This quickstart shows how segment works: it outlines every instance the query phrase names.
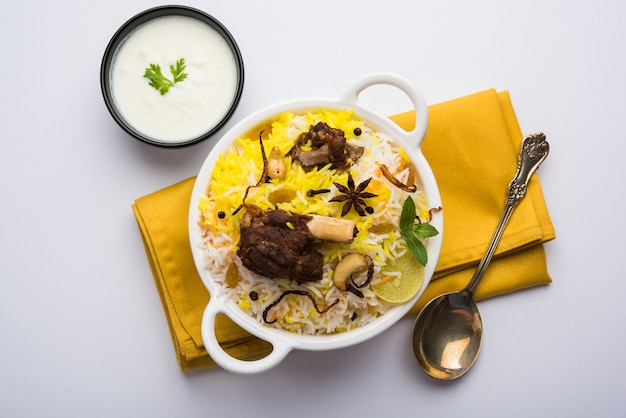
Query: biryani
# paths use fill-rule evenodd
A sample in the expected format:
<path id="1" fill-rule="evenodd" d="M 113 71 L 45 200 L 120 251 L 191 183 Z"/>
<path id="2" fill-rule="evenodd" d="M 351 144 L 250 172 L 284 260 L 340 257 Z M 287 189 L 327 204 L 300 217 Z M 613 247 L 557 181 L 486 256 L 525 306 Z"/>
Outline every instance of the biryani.
<path id="1" fill-rule="evenodd" d="M 341 110 L 323 110 L 300 114 L 285 112 L 263 123 L 234 140 L 229 149 L 218 156 L 206 192 L 199 201 L 204 267 L 223 293 L 244 311 L 266 325 L 302 334 L 318 335 L 349 331 L 372 322 L 395 306 L 379 297 L 375 289 L 377 284 L 386 280 L 401 280 L 401 274 L 394 262 L 407 253 L 407 243 L 399 227 L 404 203 L 409 199 L 414 203 L 418 221 L 432 216 L 418 183 L 418 175 L 405 151 L 386 134 L 379 132 L 355 115 L 351 109 Z"/>

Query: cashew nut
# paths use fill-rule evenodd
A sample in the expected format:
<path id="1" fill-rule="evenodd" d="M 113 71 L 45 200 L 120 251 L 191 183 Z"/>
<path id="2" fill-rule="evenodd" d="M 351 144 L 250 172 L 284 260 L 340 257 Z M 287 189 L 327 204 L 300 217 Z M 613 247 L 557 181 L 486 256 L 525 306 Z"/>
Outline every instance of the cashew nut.
<path id="1" fill-rule="evenodd" d="M 351 253 L 344 256 L 335 267 L 333 278 L 334 283 L 339 289 L 344 291 L 348 290 L 362 297 L 362 293 L 357 289 L 363 287 L 370 283 L 373 275 L 373 262 L 370 256 L 358 254 L 359 253 Z M 354 283 L 353 276 L 367 270 L 367 279 L 363 284 L 357 285 Z"/>

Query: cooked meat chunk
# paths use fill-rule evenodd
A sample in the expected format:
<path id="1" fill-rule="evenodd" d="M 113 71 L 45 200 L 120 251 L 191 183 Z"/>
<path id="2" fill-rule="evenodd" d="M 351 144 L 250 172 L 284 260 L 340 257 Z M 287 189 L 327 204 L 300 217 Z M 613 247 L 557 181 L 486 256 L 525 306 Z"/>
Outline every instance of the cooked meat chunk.
<path id="1" fill-rule="evenodd" d="M 289 154 L 295 159 L 301 162 L 302 166 L 308 170 L 326 165 L 331 162 L 333 168 L 344 169 L 348 167 L 361 156 L 363 152 L 363 148 L 355 145 L 347 144 L 343 130 L 332 128 L 327 124 L 319 121 L 316 125 L 310 127 L 309 131 L 300 134 Z"/>
<path id="2" fill-rule="evenodd" d="M 300 283 L 304 282 L 321 280 L 323 273 L 323 256 L 312 246 L 319 241 L 311 233 L 306 226 L 307 217 L 302 215 L 292 215 L 283 211 L 275 210 L 262 211 L 258 210 L 248 210 L 241 223 L 241 240 L 237 253 L 245 267 L 258 274 L 272 278 L 289 278 Z"/>
<path id="3" fill-rule="evenodd" d="M 309 245 L 310 241 L 306 233 L 269 225 L 263 225 L 242 231 L 240 247 L 238 254 L 241 258 L 244 266 L 261 275 L 273 278 L 288 278 L 299 282 L 316 281 L 322 279 L 322 272 L 323 260 L 322 255 Z"/>

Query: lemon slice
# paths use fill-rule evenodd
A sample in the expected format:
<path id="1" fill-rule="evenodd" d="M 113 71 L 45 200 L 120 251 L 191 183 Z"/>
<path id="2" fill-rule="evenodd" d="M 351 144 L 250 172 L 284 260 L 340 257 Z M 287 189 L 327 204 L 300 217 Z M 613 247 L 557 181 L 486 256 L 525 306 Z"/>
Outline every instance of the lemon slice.
<path id="1" fill-rule="evenodd" d="M 394 266 L 388 267 L 386 271 L 397 271 L 401 273 L 401 276 L 385 276 L 376 284 L 372 285 L 372 289 L 381 300 L 394 304 L 399 304 L 407 302 L 415 296 L 419 291 L 422 285 L 424 278 L 424 268 L 414 257 L 408 250 L 405 254 L 397 259 Z"/>

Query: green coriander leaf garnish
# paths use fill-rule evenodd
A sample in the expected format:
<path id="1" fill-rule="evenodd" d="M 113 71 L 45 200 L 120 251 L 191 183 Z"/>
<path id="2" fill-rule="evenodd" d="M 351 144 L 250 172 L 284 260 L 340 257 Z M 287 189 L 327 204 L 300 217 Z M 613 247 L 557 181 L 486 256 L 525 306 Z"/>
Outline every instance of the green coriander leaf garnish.
<path id="1" fill-rule="evenodd" d="M 184 58 L 180 58 L 176 63 L 176 65 L 170 65 L 170 71 L 173 77 L 173 81 L 163 75 L 160 66 L 157 64 L 149 64 L 149 66 L 146 70 L 143 77 L 147 78 L 149 80 L 149 85 L 153 87 L 159 91 L 161 95 L 165 95 L 173 85 L 184 80 L 187 78 L 187 74 L 184 72 L 186 68 Z"/>
<path id="2" fill-rule="evenodd" d="M 174 84 L 162 74 L 160 66 L 157 64 L 150 64 L 149 68 L 146 68 L 145 72 L 144 77 L 150 79 L 149 85 L 153 87 L 159 91 L 161 95 L 166 94 L 171 86 Z"/>
<path id="3" fill-rule="evenodd" d="M 174 82 L 174 84 L 178 82 L 182 81 L 187 78 L 187 74 L 183 72 L 186 68 L 184 58 L 180 58 L 176 63 L 176 66 L 170 65 L 170 71 L 172 74 L 174 78 L 173 84 Z"/>
<path id="4" fill-rule="evenodd" d="M 435 236 L 439 233 L 436 228 L 429 224 L 425 223 L 421 223 L 415 224 L 416 212 L 415 204 L 412 198 L 408 196 L 403 205 L 400 220 L 401 235 L 405 240 L 409 250 L 420 264 L 425 266 L 428 260 L 428 256 L 427 251 L 424 245 L 420 240 L 426 238 Z"/>

